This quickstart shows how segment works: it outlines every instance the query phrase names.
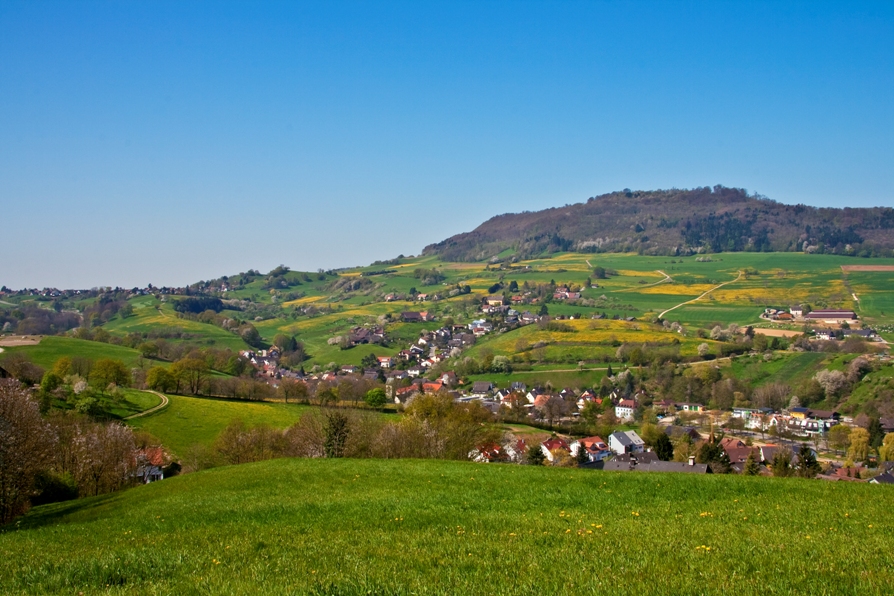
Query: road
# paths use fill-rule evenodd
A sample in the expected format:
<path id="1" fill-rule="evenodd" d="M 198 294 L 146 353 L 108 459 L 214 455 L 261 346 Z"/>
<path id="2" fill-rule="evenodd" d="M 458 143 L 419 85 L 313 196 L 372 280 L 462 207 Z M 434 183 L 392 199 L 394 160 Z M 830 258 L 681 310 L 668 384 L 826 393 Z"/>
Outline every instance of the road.
<path id="1" fill-rule="evenodd" d="M 714 291 L 729 284 L 737 282 L 742 277 L 743 273 L 740 269 L 736 278 L 730 281 L 722 283 L 705 292 L 696 298 L 682 303 L 668 309 L 658 315 L 658 319 L 663 319 L 667 313 L 672 311 L 687 304 L 694 303 Z"/>
<path id="2" fill-rule="evenodd" d="M 159 397 L 163 401 L 159 405 L 144 411 L 124 418 L 124 420 L 128 420 L 140 417 L 151 414 L 160 410 L 166 407 L 169 403 L 168 397 L 161 393 L 154 391 L 149 390 L 145 390 L 145 392 L 154 394 Z"/>

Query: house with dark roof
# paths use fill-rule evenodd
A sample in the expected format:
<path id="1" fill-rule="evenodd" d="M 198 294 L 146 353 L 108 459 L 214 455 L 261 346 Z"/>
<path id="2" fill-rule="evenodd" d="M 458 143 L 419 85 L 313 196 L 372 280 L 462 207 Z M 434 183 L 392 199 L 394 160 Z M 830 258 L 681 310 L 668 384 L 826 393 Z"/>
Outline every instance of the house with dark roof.
<path id="1" fill-rule="evenodd" d="M 472 390 L 472 394 L 478 396 L 484 396 L 490 393 L 493 389 L 493 383 L 486 381 L 477 381 L 473 383 Z"/>
<path id="2" fill-rule="evenodd" d="M 617 454 L 636 453 L 644 451 L 645 445 L 643 441 L 635 431 L 616 431 L 610 435 L 608 444 L 611 451 Z"/>
<path id="3" fill-rule="evenodd" d="M 613 471 L 666 472 L 706 474 L 711 472 L 708 464 L 697 464 L 694 457 L 690 457 L 688 462 L 676 462 L 662 461 L 649 452 L 637 455 L 629 456 L 619 456 L 605 463 L 603 469 L 607 471 Z M 644 457 L 651 455 L 655 457 Z"/>
<path id="4" fill-rule="evenodd" d="M 875 484 L 894 484 L 894 475 L 890 472 L 885 472 L 881 474 L 870 479 L 868 483 Z"/>

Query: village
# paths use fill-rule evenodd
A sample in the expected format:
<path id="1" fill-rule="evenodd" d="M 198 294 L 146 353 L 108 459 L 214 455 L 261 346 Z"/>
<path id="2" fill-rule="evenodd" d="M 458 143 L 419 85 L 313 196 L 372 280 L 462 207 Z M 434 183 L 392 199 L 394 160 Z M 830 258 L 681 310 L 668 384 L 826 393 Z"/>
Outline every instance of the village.
<path id="1" fill-rule="evenodd" d="M 456 357 L 482 337 L 497 330 L 505 331 L 519 326 L 550 320 L 548 316 L 519 311 L 495 298 L 482 300 L 481 317 L 465 325 L 450 325 L 422 331 L 417 339 L 393 356 L 370 356 L 362 366 L 344 365 L 337 369 L 303 375 L 278 365 L 279 347 L 241 353 L 275 386 L 281 378 L 294 378 L 312 386 L 349 380 L 383 384 L 387 398 L 400 409 L 422 394 L 447 394 L 456 402 L 477 402 L 499 419 L 525 422 L 543 430 L 573 428 L 582 416 L 597 416 L 618 428 L 605 436 L 574 437 L 566 433 L 552 432 L 548 439 L 529 444 L 529 440 L 508 434 L 503 443 L 480 446 L 468 458 L 481 463 L 528 463 L 532 449 L 541 452 L 545 463 L 617 471 L 671 471 L 703 474 L 712 472 L 710 465 L 696 462 L 695 446 L 718 438 L 732 473 L 744 473 L 749 465 L 754 473 L 770 475 L 784 453 L 792 470 L 799 466 L 799 450 L 805 448 L 823 463 L 820 479 L 894 483 L 890 464 L 871 473 L 860 461 L 847 466 L 830 452 L 828 437 L 833 427 L 851 428 L 855 420 L 833 411 L 791 405 L 783 409 L 739 407 L 724 411 L 710 410 L 703 404 L 655 399 L 644 391 L 624 392 L 625 368 L 607 378 L 614 388 L 608 392 L 588 388 L 531 386 L 515 379 L 504 386 L 484 379 L 467 382 L 451 370 L 439 372 L 441 363 Z M 805 313 L 798 306 L 788 311 L 769 309 L 763 314 L 768 320 L 806 322 L 836 326 L 827 336 L 819 330 L 816 340 L 836 339 L 862 330 L 849 327 L 858 320 L 854 311 L 822 310 Z M 636 431 L 645 424 L 662 430 L 674 445 L 686 444 L 687 456 L 661 456 Z M 338 341 L 347 341 L 349 346 L 387 343 L 387 334 L 382 326 L 358 326 Z M 436 323 L 428 311 L 403 311 L 399 319 L 406 323 Z M 880 418 L 882 432 L 894 433 L 894 418 Z M 859 336 L 871 340 L 875 335 L 868 329 Z M 561 297 L 574 297 L 574 293 L 561 288 Z"/>

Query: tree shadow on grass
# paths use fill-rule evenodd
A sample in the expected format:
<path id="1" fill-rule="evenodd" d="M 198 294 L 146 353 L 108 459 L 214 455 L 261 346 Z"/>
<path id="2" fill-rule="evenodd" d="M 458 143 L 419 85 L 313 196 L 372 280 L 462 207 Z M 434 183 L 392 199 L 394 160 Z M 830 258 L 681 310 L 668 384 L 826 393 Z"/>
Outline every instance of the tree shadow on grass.
<path id="1" fill-rule="evenodd" d="M 24 516 L 15 520 L 4 526 L 0 527 L 0 533 L 6 533 L 12 531 L 31 530 L 54 524 L 89 521 L 101 517 L 106 505 L 121 497 L 121 493 L 109 493 L 103 495 L 82 498 L 69 501 L 38 506 L 34 508 Z M 69 517 L 73 519 L 64 520 Z"/>

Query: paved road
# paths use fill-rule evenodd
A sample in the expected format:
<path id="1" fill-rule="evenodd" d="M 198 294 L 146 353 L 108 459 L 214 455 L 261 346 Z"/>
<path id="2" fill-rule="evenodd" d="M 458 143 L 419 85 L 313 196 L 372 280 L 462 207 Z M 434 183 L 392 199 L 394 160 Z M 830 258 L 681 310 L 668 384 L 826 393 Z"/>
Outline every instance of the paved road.
<path id="1" fill-rule="evenodd" d="M 705 292 L 696 298 L 682 303 L 670 308 L 659 314 L 658 318 L 662 320 L 667 313 L 680 307 L 697 301 L 714 291 L 724 286 L 738 281 L 742 276 L 743 272 L 740 270 L 737 277 L 733 280 L 726 282 L 720 284 L 716 286 Z"/>
<path id="2" fill-rule="evenodd" d="M 135 418 L 140 417 L 151 414 L 164 408 L 170 403 L 168 397 L 161 393 L 155 391 L 147 390 L 145 392 L 154 394 L 159 397 L 163 401 L 159 405 L 144 411 L 124 418 L 124 420 L 129 420 Z"/>

